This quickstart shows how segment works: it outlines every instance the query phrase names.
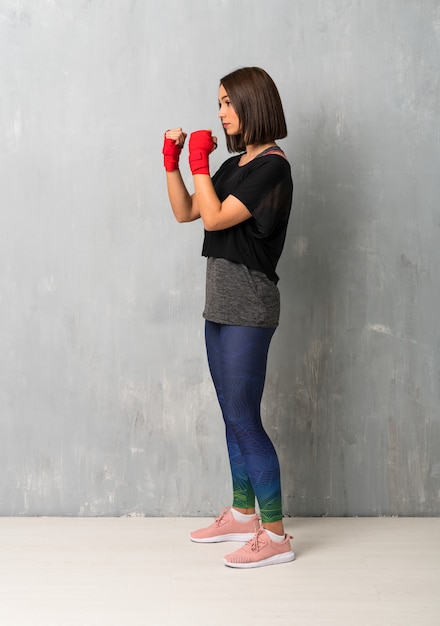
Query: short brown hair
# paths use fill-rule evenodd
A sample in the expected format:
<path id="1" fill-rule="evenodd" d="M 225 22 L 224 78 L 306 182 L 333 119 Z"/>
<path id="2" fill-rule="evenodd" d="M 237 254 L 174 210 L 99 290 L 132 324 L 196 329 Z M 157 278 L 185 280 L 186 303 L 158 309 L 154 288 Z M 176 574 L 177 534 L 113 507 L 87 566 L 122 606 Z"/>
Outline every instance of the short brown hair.
<path id="1" fill-rule="evenodd" d="M 287 136 L 287 128 L 280 96 L 277 88 L 271 77 L 262 69 L 258 67 L 243 67 L 232 72 L 221 79 L 220 83 L 225 89 L 238 116 L 241 126 L 241 134 L 231 136 L 225 133 L 228 152 L 238 152 L 244 150 L 246 145 L 270 143 Z"/>

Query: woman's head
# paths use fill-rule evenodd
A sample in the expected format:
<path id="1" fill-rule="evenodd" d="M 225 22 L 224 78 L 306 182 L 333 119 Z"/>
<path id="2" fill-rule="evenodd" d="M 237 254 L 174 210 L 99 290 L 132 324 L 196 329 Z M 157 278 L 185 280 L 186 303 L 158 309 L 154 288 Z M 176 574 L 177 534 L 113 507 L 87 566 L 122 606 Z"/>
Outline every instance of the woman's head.
<path id="1" fill-rule="evenodd" d="M 229 133 L 225 128 L 227 147 L 230 152 L 237 152 L 243 150 L 248 145 L 269 143 L 287 136 L 287 129 L 282 105 L 278 90 L 272 79 L 263 69 L 256 67 L 244 67 L 232 72 L 220 80 L 220 85 L 223 89 L 222 94 L 227 96 L 239 120 L 240 125 L 238 134 Z"/>

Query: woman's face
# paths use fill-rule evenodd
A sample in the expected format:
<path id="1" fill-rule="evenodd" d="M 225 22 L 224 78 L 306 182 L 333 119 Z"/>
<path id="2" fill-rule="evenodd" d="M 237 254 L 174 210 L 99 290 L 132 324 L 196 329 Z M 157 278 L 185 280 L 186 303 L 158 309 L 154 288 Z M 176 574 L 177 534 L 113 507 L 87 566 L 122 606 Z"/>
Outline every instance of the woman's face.
<path id="1" fill-rule="evenodd" d="M 225 89 L 222 84 L 220 86 L 218 95 L 219 105 L 219 113 L 218 115 L 225 131 L 229 135 L 236 135 L 241 133 L 241 129 L 239 117 L 236 113 Z"/>

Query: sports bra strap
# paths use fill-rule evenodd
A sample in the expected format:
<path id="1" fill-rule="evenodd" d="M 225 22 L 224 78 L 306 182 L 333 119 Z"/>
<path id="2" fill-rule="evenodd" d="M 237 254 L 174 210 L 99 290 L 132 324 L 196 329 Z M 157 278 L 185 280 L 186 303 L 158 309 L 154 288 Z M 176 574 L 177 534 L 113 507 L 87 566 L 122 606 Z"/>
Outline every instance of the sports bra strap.
<path id="1" fill-rule="evenodd" d="M 260 156 L 265 156 L 271 154 L 276 154 L 280 156 L 281 156 L 287 160 L 287 158 L 285 154 L 282 149 L 277 146 L 275 146 L 273 147 L 268 149 Z"/>

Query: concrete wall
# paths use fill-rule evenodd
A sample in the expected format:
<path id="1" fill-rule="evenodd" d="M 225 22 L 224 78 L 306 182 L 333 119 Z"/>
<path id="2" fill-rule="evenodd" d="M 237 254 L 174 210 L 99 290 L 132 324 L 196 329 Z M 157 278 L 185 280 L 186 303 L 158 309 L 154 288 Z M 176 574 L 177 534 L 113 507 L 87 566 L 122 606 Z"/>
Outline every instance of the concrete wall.
<path id="1" fill-rule="evenodd" d="M 230 484 L 223 430 L 205 360 L 203 337 L 204 260 L 200 256 L 202 224 L 177 225 L 167 204 L 161 152 L 163 130 L 179 124 L 189 131 L 210 126 L 222 135 L 216 115 L 218 78 L 241 65 L 261 65 L 273 75 L 283 97 L 290 134 L 282 143 L 294 168 L 295 203 L 281 264 L 282 320 L 272 344 L 263 412 L 282 462 L 286 514 L 295 515 L 438 515 L 440 486 L 440 276 L 440 136 L 439 115 L 440 3 L 436 0 L 234 0 L 0 0 L 0 460 L 0 515 L 191 515 L 215 513 L 230 501 Z M 227 155 L 223 142 L 213 159 L 213 171 Z M 184 176 L 191 183 L 184 156 Z"/>

